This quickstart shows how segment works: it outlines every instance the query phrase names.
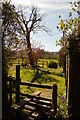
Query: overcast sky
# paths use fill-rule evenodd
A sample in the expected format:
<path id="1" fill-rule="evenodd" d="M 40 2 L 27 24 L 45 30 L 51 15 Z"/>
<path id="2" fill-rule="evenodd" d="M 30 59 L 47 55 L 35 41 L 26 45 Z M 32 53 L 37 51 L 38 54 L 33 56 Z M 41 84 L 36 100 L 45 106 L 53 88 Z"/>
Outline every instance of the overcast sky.
<path id="1" fill-rule="evenodd" d="M 48 51 L 52 52 L 59 51 L 60 47 L 61 46 L 56 46 L 56 40 L 59 40 L 62 35 L 62 33 L 58 31 L 56 27 L 59 21 L 59 14 L 61 14 L 64 19 L 68 19 L 68 17 L 69 19 L 68 14 L 71 10 L 70 0 L 11 0 L 13 4 L 14 3 L 15 5 L 19 5 L 26 6 L 32 4 L 37 5 L 40 9 L 42 14 L 46 14 L 46 15 L 43 21 L 42 20 L 42 24 L 43 24 L 51 30 L 51 32 L 52 36 L 50 36 L 44 32 L 40 32 L 37 34 L 31 36 L 32 40 L 34 40 L 40 42 L 45 46 L 45 50 Z M 75 0 L 71 0 L 72 2 Z"/>

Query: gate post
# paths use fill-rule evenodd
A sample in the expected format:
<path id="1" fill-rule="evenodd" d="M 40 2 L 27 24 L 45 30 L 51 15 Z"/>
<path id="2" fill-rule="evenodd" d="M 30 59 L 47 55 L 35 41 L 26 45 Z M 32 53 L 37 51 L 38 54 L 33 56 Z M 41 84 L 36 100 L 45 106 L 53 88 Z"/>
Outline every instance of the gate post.
<path id="1" fill-rule="evenodd" d="M 58 113 L 57 112 L 57 84 L 53 84 L 52 97 L 52 102 L 54 110 L 54 114 Z"/>
<path id="2" fill-rule="evenodd" d="M 42 66 L 44 69 L 44 62 L 42 62 Z"/>
<path id="3" fill-rule="evenodd" d="M 20 81 L 21 83 L 20 76 L 20 65 L 16 65 L 16 103 L 20 101 Z"/>

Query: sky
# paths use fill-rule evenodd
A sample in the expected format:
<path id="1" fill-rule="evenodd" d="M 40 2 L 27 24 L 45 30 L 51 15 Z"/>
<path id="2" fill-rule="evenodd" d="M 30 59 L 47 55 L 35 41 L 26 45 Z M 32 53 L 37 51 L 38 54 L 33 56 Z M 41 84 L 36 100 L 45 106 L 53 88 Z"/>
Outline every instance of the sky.
<path id="1" fill-rule="evenodd" d="M 40 8 L 41 14 L 46 14 L 45 18 L 42 20 L 42 24 L 46 26 L 46 27 L 50 29 L 52 35 L 50 36 L 46 33 L 42 31 L 43 32 L 38 32 L 38 33 L 34 35 L 33 33 L 31 36 L 31 40 L 33 41 L 34 39 L 37 43 L 37 41 L 40 42 L 42 42 L 40 43 L 46 47 L 44 48 L 46 51 L 55 52 L 59 51 L 61 47 L 60 46 L 56 46 L 56 40 L 59 40 L 63 34 L 57 30 L 56 26 L 57 26 L 59 21 L 60 21 L 58 16 L 59 16 L 60 13 L 62 17 L 62 18 L 67 19 L 69 19 L 68 14 L 71 10 L 71 6 L 69 2 L 72 1 L 72 2 L 75 0 L 16 0 L 18 1 L 14 0 L 11 0 L 12 3 L 16 5 L 26 6 L 28 5 L 32 5 L 30 4 L 36 5 Z"/>

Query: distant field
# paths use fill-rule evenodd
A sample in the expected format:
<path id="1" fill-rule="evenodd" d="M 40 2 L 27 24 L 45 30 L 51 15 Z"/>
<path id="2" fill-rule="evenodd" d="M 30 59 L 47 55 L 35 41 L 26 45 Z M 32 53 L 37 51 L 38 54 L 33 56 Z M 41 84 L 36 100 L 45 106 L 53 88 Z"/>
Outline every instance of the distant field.
<path id="1" fill-rule="evenodd" d="M 41 74 L 40 70 L 38 74 L 37 71 L 31 68 L 26 66 L 27 67 L 24 67 L 20 66 L 21 70 L 20 68 L 20 75 L 21 81 L 29 82 L 34 83 L 42 84 L 53 85 L 55 83 L 57 84 L 58 88 L 58 104 L 60 104 L 60 98 L 61 100 L 63 96 L 63 100 L 67 100 L 65 99 L 66 95 L 66 91 L 65 82 L 65 77 L 63 71 L 63 69 L 59 67 L 59 66 L 58 64 L 58 69 L 48 68 L 46 63 L 48 62 L 49 63 L 51 61 L 56 61 L 54 62 L 58 63 L 58 60 L 54 59 L 40 59 L 37 64 L 39 64 L 37 65 L 41 67 L 39 68 L 46 71 L 46 73 L 44 73 L 42 72 Z M 20 89 L 22 93 L 23 92 L 24 93 L 28 94 L 26 93 L 31 93 L 37 90 L 43 91 L 42 92 L 42 96 L 50 98 L 52 97 L 52 92 L 53 91 L 39 88 L 34 88 L 26 86 L 23 87 L 22 85 Z M 16 64 L 14 63 L 18 63 L 18 60 L 14 60 L 16 61 L 13 61 L 13 63 L 12 67 L 10 67 L 8 76 L 9 75 L 10 75 L 14 77 L 15 77 L 16 73 Z M 44 68 L 42 67 L 42 63 L 44 60 Z M 21 66 L 21 60 L 20 58 L 19 63 Z M 62 108 L 63 110 L 63 105 Z"/>

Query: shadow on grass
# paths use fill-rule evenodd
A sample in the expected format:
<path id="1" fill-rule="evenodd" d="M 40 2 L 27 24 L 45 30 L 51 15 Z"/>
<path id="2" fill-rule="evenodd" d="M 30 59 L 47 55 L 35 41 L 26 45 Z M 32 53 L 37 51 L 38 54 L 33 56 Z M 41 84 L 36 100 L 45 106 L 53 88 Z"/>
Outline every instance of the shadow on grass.
<path id="1" fill-rule="evenodd" d="M 55 78 L 49 77 L 51 76 L 47 75 L 51 73 L 48 71 L 43 72 L 45 71 L 36 71 L 32 80 L 31 81 L 32 83 L 36 82 L 40 84 L 45 83 L 54 82 L 59 83 L 60 81 Z"/>
<path id="2" fill-rule="evenodd" d="M 40 84 L 42 83 L 38 80 L 42 78 L 42 75 L 37 71 L 36 71 L 32 80 L 31 81 L 32 83 L 37 82 Z"/>
<path id="3" fill-rule="evenodd" d="M 57 73 L 53 72 L 53 75 L 58 75 L 56 76 L 64 77 L 66 75 L 63 73 Z"/>
<path id="4" fill-rule="evenodd" d="M 58 75 L 56 76 L 64 77 L 65 75 L 63 72 L 59 73 L 57 73 L 53 72 L 53 73 L 48 70 L 45 72 L 48 74 Z"/>

